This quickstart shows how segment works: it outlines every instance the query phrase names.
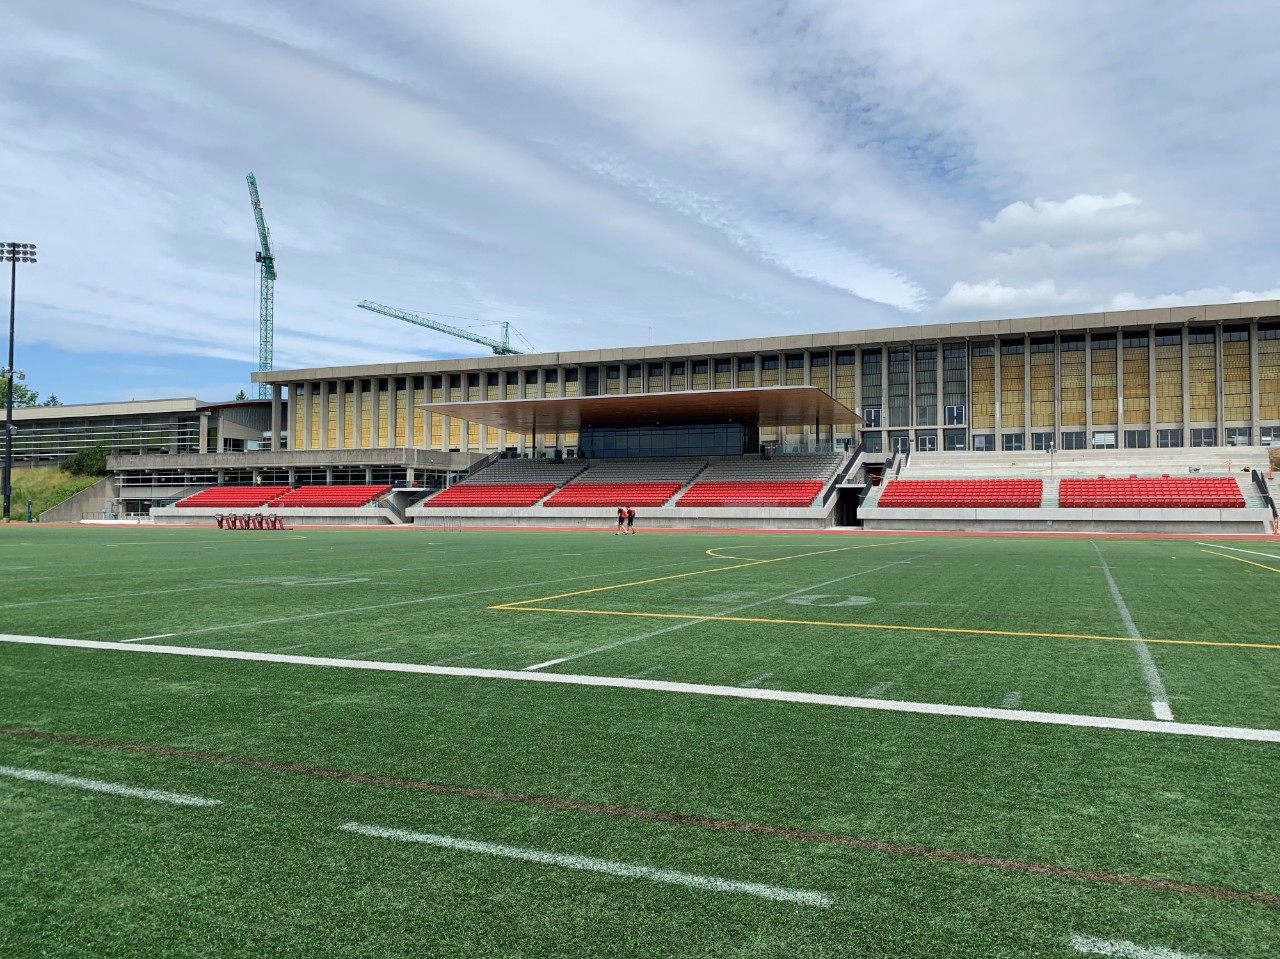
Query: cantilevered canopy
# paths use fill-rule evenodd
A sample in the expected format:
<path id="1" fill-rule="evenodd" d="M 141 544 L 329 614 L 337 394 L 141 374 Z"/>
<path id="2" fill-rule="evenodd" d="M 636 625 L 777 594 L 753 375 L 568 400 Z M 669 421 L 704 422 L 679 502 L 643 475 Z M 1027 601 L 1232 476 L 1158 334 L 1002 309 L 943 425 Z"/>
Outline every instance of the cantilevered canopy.
<path id="1" fill-rule="evenodd" d="M 733 422 L 762 427 L 861 424 L 862 418 L 816 387 L 795 386 L 601 396 L 434 403 L 421 405 L 419 409 L 521 434 L 576 432 L 582 428 L 706 424 Z"/>

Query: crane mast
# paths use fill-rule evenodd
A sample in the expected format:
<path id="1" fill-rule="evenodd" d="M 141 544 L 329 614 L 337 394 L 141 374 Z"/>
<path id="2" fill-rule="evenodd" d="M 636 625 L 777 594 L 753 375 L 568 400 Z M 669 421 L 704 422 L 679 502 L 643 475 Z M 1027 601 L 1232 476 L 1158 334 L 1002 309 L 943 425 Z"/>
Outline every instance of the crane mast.
<path id="1" fill-rule="evenodd" d="M 479 344 L 490 348 L 495 355 L 521 355 L 521 351 L 513 348 L 509 344 L 510 324 L 502 321 L 502 335 L 500 340 L 490 338 L 411 312 L 365 300 L 357 304 L 361 308 L 391 317 Z"/>
<path id="2" fill-rule="evenodd" d="M 258 370 L 263 373 L 273 370 L 273 333 L 274 283 L 277 277 L 269 231 L 264 216 L 255 175 L 251 171 L 246 177 L 259 238 L 260 246 L 255 258 L 260 267 L 259 274 L 259 334 L 258 338 L 259 354 Z M 271 398 L 271 384 L 259 383 L 259 398 Z"/>

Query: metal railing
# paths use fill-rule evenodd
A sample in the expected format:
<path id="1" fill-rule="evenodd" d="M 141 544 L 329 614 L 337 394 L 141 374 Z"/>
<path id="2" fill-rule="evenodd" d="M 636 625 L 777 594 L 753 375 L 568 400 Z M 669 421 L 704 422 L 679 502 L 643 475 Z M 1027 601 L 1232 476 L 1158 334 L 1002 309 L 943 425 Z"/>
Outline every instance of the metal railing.
<path id="1" fill-rule="evenodd" d="M 1264 501 L 1270 508 L 1274 517 L 1280 516 L 1280 512 L 1278 512 L 1276 503 L 1269 489 L 1267 482 L 1257 470 L 1253 470 L 1251 473 L 1252 480 L 1260 492 Z"/>

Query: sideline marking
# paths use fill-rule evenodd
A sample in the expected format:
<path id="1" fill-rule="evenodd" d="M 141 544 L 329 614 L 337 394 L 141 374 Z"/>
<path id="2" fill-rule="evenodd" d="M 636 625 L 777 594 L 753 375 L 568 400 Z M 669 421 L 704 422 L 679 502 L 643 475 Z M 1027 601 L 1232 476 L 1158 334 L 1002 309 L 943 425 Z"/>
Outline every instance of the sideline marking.
<path id="1" fill-rule="evenodd" d="M 1114 602 L 1127 632 L 1134 642 L 1134 647 L 1151 699 L 1151 707 L 1156 718 L 1165 721 L 1171 721 L 1173 717 L 1168 701 L 1168 695 L 1153 658 L 1138 629 L 1111 573 L 1111 569 L 1096 543 L 1091 541 L 1090 545 L 1094 548 L 1105 576 Z"/>
<path id="2" fill-rule="evenodd" d="M 1205 549 L 1202 552 L 1226 558 L 1270 571 L 1280 573 L 1280 569 L 1255 562 L 1227 554 Z"/>
<path id="3" fill-rule="evenodd" d="M 494 609 L 517 609 L 527 605 L 594 593 L 651 584 L 675 579 L 709 574 L 837 552 L 897 545 L 903 545 L 903 541 L 887 542 L 829 549 L 809 552 L 771 559 L 746 561 L 735 565 L 706 569 L 637 581 L 600 587 L 497 605 L 489 608 Z"/>
<path id="4" fill-rule="evenodd" d="M 535 664 L 524 668 L 525 670 L 534 671 L 593 655 L 689 627 L 707 619 L 722 618 L 727 615 L 758 606 L 781 600 L 860 576 L 886 569 L 895 564 L 890 563 L 838 577 L 823 583 L 809 585 L 781 594 L 748 603 L 728 609 L 719 614 L 713 614 L 615 641 L 598 647 Z"/>
<path id="5" fill-rule="evenodd" d="M 1230 552 L 1238 552 L 1280 560 L 1280 555 L 1230 547 L 1219 543 L 1207 543 L 1197 542 L 1196 545 L 1203 547 L 1208 547 L 1213 546 L 1219 549 L 1226 550 Z"/>
<path id="6" fill-rule="evenodd" d="M 1248 741 L 1280 743 L 1280 730 L 1185 723 L 943 704 L 876 699 L 827 694 L 618 677 L 536 672 L 328 658 L 181 646 L 147 645 L 123 645 L 113 642 L 0 634 L 0 642 L 128 653 L 155 654 L 444 676 L 520 681 L 678 693 L 941 716 L 1000 720 Z"/>
<path id="7" fill-rule="evenodd" d="M 387 776 L 129 742 L 0 726 L 0 735 L 194 761 L 269 772 L 386 787 L 580 813 L 584 813 L 819 844 L 897 856 L 950 862 L 1010 872 L 1116 885 L 1280 908 L 1280 894 L 1184 882 L 1170 879 L 1100 871 L 892 841 L 670 811 L 623 806 L 555 796 L 514 793 L 491 789 Z"/>
<path id="8" fill-rule="evenodd" d="M 1076 934 L 1071 937 L 1071 945 L 1078 952 L 1122 959 L 1219 959 L 1217 957 L 1196 953 L 1188 953 L 1161 946 L 1147 946 L 1123 940 L 1107 940 L 1089 936 Z"/>
<path id="9" fill-rule="evenodd" d="M 51 772 L 0 765 L 0 776 L 121 796 L 168 803 L 176 805 L 209 807 L 221 804 L 221 800 L 124 785 L 77 777 Z"/>
<path id="10" fill-rule="evenodd" d="M 971 635 L 983 635 L 1022 638 L 1073 639 L 1112 641 L 1131 643 L 1133 639 L 1127 636 L 1109 636 L 1086 634 L 1070 634 L 904 625 L 732 616 L 709 614 L 694 614 L 576 609 L 548 607 L 509 607 L 518 611 L 569 614 L 730 622 L 794 625 L 803 625 L 842 628 Z M 1230 641 L 1186 640 L 1144 638 L 1144 643 L 1221 647 L 1236 647 L 1280 650 L 1280 644 L 1270 644 Z M 496 609 L 508 607 L 490 607 Z"/>
<path id="11" fill-rule="evenodd" d="M 120 640 L 123 643 L 130 643 L 162 638 L 168 638 L 177 635 L 174 633 L 163 633 L 149 636 Z"/>
<path id="12" fill-rule="evenodd" d="M 835 900 L 827 893 L 754 883 L 569 854 L 565 854 L 380 826 L 349 822 L 339 826 L 341 830 L 370 837 L 420 843 L 447 849 L 476 853 L 628 878 L 636 878 L 716 892 L 744 894 L 772 900 L 822 908 L 829 907 Z"/>

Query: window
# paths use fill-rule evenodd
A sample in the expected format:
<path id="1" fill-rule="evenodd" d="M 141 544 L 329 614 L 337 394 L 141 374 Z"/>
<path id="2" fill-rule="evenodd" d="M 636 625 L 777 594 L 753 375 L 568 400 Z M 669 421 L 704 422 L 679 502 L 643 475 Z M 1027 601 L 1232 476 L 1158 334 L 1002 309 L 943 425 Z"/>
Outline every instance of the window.
<path id="1" fill-rule="evenodd" d="M 763 357 L 761 361 L 761 370 L 777 370 L 779 367 L 778 357 L 774 356 Z"/>
<path id="2" fill-rule="evenodd" d="M 478 387 L 480 384 L 480 378 L 478 373 L 467 374 L 467 383 L 468 387 Z"/>
<path id="3" fill-rule="evenodd" d="M 791 369 L 803 369 L 804 365 L 804 357 L 801 353 L 797 355 L 788 355 L 786 358 L 786 368 Z"/>
<path id="4" fill-rule="evenodd" d="M 1115 349 L 1116 345 L 1116 340 L 1113 334 L 1110 336 L 1094 337 L 1091 342 L 1091 348 L 1095 350 L 1108 349 Z"/>
<path id="5" fill-rule="evenodd" d="M 1234 326 L 1232 327 L 1224 327 L 1222 331 L 1222 342 L 1242 342 L 1248 340 L 1248 326 Z"/>
<path id="6" fill-rule="evenodd" d="M 558 370 L 553 369 L 544 371 L 543 378 L 543 382 L 547 384 L 553 384 L 558 382 Z"/>
<path id="7" fill-rule="evenodd" d="M 974 344 L 971 349 L 971 356 L 989 356 L 994 355 L 994 348 L 992 344 L 987 343 L 981 344 Z"/>
<path id="8" fill-rule="evenodd" d="M 505 385 L 518 385 L 519 377 L 519 373 L 514 371 L 505 373 Z"/>
<path id="9" fill-rule="evenodd" d="M 620 367 L 606 367 L 606 380 L 619 380 L 621 377 L 621 372 Z"/>
<path id="10" fill-rule="evenodd" d="M 692 362 L 692 374 L 697 375 L 701 374 L 704 375 L 708 373 L 708 361 L 704 360 L 700 360 Z"/>
<path id="11" fill-rule="evenodd" d="M 1188 342 L 1192 344 L 1205 344 L 1215 342 L 1215 331 L 1211 328 L 1205 329 L 1193 329 L 1188 331 Z"/>
<path id="12" fill-rule="evenodd" d="M 1260 427 L 1259 441 L 1260 445 L 1267 446 L 1280 446 L 1280 427 Z"/>
<path id="13" fill-rule="evenodd" d="M 811 355 L 810 364 L 812 368 L 829 367 L 830 356 L 825 353 Z"/>
<path id="14" fill-rule="evenodd" d="M 937 436 L 936 431 L 928 431 L 917 434 L 917 450 L 921 452 L 933 452 L 937 450 Z"/>
<path id="15" fill-rule="evenodd" d="M 449 374 L 449 387 L 452 389 L 461 387 L 461 374 Z"/>
<path id="16" fill-rule="evenodd" d="M 738 361 L 738 370 L 741 372 L 752 372 L 755 368 L 755 362 L 754 358 L 740 358 Z"/>
<path id="17" fill-rule="evenodd" d="M 1183 446 L 1183 433 L 1181 429 L 1162 429 L 1157 431 L 1157 443 L 1159 448 L 1179 448 Z"/>
<path id="18" fill-rule="evenodd" d="M 1002 355 L 1015 355 L 1024 353 L 1024 344 L 1020 341 L 1002 341 L 1000 351 Z"/>
<path id="19" fill-rule="evenodd" d="M 1081 450 L 1086 448 L 1086 432 L 1082 430 L 1080 431 L 1065 431 L 1060 434 L 1060 440 L 1059 449 L 1064 450 Z"/>
<path id="20" fill-rule="evenodd" d="M 995 451 L 995 438 L 994 434 L 977 434 L 973 436 L 973 451 L 990 452 Z"/>
<path id="21" fill-rule="evenodd" d="M 1150 431 L 1145 429 L 1124 430 L 1124 447 L 1127 449 L 1144 449 L 1150 447 Z"/>
<path id="22" fill-rule="evenodd" d="M 1002 450 L 1006 452 L 1016 452 L 1024 450 L 1024 435 L 1020 433 L 1006 433 L 1002 434 Z"/>
<path id="23" fill-rule="evenodd" d="M 836 365 L 854 365 L 856 362 L 856 351 L 851 350 L 836 353 Z"/>
<path id="24" fill-rule="evenodd" d="M 905 431 L 895 431 L 890 433 L 890 438 L 891 448 L 894 453 L 909 453 L 911 446 L 909 434 Z"/>
<path id="25" fill-rule="evenodd" d="M 1225 441 L 1226 445 L 1237 445 L 1246 446 L 1251 445 L 1251 438 L 1252 432 L 1250 427 L 1227 427 L 1225 430 Z"/>
<path id="26" fill-rule="evenodd" d="M 963 424 L 965 421 L 965 407 L 962 405 L 952 405 L 945 408 L 945 421 L 947 425 Z"/>
<path id="27" fill-rule="evenodd" d="M 1209 447 L 1217 445 L 1217 432 L 1215 428 L 1198 428 L 1190 430 L 1191 436 L 1190 446 L 1194 447 Z"/>
<path id="28" fill-rule="evenodd" d="M 1051 339 L 1043 340 L 1032 340 L 1031 349 L 1031 353 L 1050 353 L 1054 351 L 1054 341 Z"/>
<path id="29" fill-rule="evenodd" d="M 728 359 L 717 359 L 715 362 L 715 373 L 720 374 L 732 373 L 732 361 Z"/>
<path id="30" fill-rule="evenodd" d="M 648 374 L 651 377 L 660 377 L 664 375 L 663 363 L 649 363 Z"/>
<path id="31" fill-rule="evenodd" d="M 862 415 L 865 421 L 865 426 L 869 428 L 877 428 L 881 426 L 881 409 L 877 407 L 870 407 L 863 410 Z"/>
<path id="32" fill-rule="evenodd" d="M 1182 341 L 1181 330 L 1165 330 L 1163 331 L 1157 330 L 1155 346 L 1173 346 L 1180 345 Z"/>
<path id="33" fill-rule="evenodd" d="M 627 376 L 629 379 L 640 378 L 642 377 L 642 365 L 638 364 L 627 365 Z"/>
<path id="34" fill-rule="evenodd" d="M 1259 323 L 1257 338 L 1260 340 L 1269 340 L 1280 339 L 1280 323 L 1269 322 L 1267 323 Z"/>
<path id="35" fill-rule="evenodd" d="M 1036 432 L 1032 434 L 1032 449 L 1039 451 L 1048 451 L 1054 444 L 1054 434 L 1051 432 Z"/>
<path id="36" fill-rule="evenodd" d="M 944 432 L 944 449 L 947 451 L 964 451 L 966 448 L 966 431 L 962 429 L 946 429 Z"/>
<path id="37" fill-rule="evenodd" d="M 570 368 L 565 371 L 565 383 L 574 383 L 579 381 L 579 370 L 576 368 Z"/>
<path id="38" fill-rule="evenodd" d="M 1125 348 L 1142 347 L 1148 346 L 1149 342 L 1147 334 L 1143 333 L 1132 333 L 1123 335 L 1123 343 Z"/>
<path id="39" fill-rule="evenodd" d="M 1116 434 L 1110 431 L 1106 432 L 1099 431 L 1093 434 L 1093 449 L 1112 449 L 1116 448 Z"/>
<path id="40" fill-rule="evenodd" d="M 883 434 L 880 432 L 868 432 L 861 434 L 865 452 L 870 453 L 879 453 L 883 452 Z"/>
<path id="41" fill-rule="evenodd" d="M 1073 352 L 1084 351 L 1085 347 L 1085 341 L 1083 336 L 1063 336 L 1060 342 L 1060 352 Z"/>

